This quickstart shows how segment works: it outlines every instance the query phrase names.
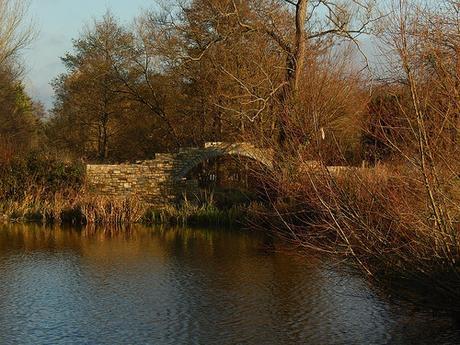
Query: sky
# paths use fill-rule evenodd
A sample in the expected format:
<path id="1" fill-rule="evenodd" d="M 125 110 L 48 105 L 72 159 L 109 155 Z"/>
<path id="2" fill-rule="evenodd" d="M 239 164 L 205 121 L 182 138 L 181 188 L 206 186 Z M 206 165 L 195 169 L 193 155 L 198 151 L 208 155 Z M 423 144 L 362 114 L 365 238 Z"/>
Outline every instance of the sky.
<path id="1" fill-rule="evenodd" d="M 60 59 L 67 52 L 72 51 L 72 39 L 77 38 L 86 24 L 91 24 L 92 20 L 100 18 L 108 10 L 125 25 L 131 23 L 135 16 L 154 6 L 154 0 L 30 0 L 30 6 L 29 13 L 37 32 L 37 37 L 24 52 L 23 56 L 25 63 L 25 84 L 30 95 L 35 99 L 43 103 L 48 110 L 52 105 L 53 99 L 53 92 L 50 82 L 61 73 L 65 71 Z"/>

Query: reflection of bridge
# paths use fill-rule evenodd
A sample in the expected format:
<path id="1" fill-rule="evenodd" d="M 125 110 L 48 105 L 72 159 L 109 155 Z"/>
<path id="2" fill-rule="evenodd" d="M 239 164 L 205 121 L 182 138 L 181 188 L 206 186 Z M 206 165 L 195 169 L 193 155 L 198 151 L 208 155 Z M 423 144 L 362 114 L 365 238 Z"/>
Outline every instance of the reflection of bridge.
<path id="1" fill-rule="evenodd" d="M 253 145 L 248 143 L 236 143 L 232 144 L 222 143 L 208 143 L 202 148 L 185 148 L 176 153 L 168 153 L 156 154 L 154 160 L 143 161 L 136 164 L 106 165 L 87 165 L 87 181 L 90 190 L 102 195 L 117 196 L 123 196 L 136 195 L 153 204 L 160 205 L 175 201 L 189 186 L 186 179 L 187 174 L 195 167 L 207 160 L 223 156 L 246 157 L 255 161 L 266 167 L 271 168 L 273 163 L 273 154 L 271 150 L 257 148 Z"/>

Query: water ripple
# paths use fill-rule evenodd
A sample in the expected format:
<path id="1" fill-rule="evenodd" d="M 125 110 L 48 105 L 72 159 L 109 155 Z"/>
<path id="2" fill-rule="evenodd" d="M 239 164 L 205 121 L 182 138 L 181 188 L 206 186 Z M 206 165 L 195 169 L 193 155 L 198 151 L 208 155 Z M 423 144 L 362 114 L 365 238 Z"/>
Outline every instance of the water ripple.
<path id="1" fill-rule="evenodd" d="M 93 235 L 77 231 L 31 227 L 9 226 L 0 230 L 0 344 L 286 344 L 460 344 L 460 331 L 451 320 L 393 305 L 378 295 L 357 275 L 320 263 L 297 259 L 281 253 L 264 251 L 264 239 L 243 233 L 214 230 L 137 229 L 129 235 L 111 236 Z"/>

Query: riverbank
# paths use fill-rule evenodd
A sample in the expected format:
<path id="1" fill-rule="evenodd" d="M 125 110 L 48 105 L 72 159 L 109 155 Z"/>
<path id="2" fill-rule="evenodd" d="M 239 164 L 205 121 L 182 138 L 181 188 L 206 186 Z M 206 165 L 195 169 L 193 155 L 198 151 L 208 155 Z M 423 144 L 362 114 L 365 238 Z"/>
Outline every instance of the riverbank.
<path id="1" fill-rule="evenodd" d="M 213 203 L 196 204 L 185 201 L 177 205 L 170 205 L 160 208 L 153 207 L 134 197 L 128 198 L 119 198 L 93 195 L 82 192 L 76 192 L 67 194 L 56 194 L 51 198 L 42 199 L 38 196 L 29 196 L 20 201 L 9 201 L 0 203 L 0 217 L 5 222 L 31 222 L 48 224 L 109 225 L 118 226 L 132 224 L 156 225 L 160 224 L 187 226 L 209 226 L 213 225 L 226 226 L 240 226 L 244 224 L 249 211 L 252 206 L 236 205 L 225 208 L 218 208 Z"/>
<path id="2" fill-rule="evenodd" d="M 39 195 L 30 196 L 19 202 L 0 203 L 0 208 L 5 222 L 30 222 L 48 224 L 88 225 L 115 228 L 128 224 L 195 226 L 247 227 L 265 232 L 269 231 L 278 237 L 311 255 L 326 256 L 337 259 L 348 258 L 348 262 L 357 265 L 370 279 L 378 282 L 391 293 L 407 294 L 406 298 L 420 306 L 457 313 L 459 309 L 459 273 L 458 261 L 448 261 L 437 253 L 430 233 L 408 232 L 395 231 L 396 224 L 382 222 L 385 208 L 377 208 L 373 211 L 368 210 L 371 204 L 378 205 L 379 201 L 363 200 L 360 208 L 347 209 L 351 204 L 342 203 L 330 213 L 311 202 L 291 200 L 287 203 L 274 204 L 272 209 L 255 203 L 248 206 L 236 206 L 225 209 L 220 209 L 211 204 L 198 205 L 186 202 L 178 206 L 168 206 L 161 209 L 154 209 L 135 198 L 113 198 L 73 192 L 55 194 L 53 198 L 41 199 Z M 364 211 L 366 204 L 367 218 L 360 216 L 367 228 L 360 228 L 348 223 L 343 224 L 343 215 L 336 212 L 351 212 Z M 339 223 L 334 223 L 329 217 L 334 217 Z M 348 194 L 347 199 L 351 202 L 352 195 Z"/>
<path id="3" fill-rule="evenodd" d="M 216 225 L 235 226 L 243 224 L 250 201 L 242 195 L 231 191 L 225 191 L 220 194 L 206 194 L 191 201 L 186 199 L 176 205 L 169 205 L 159 208 L 146 203 L 136 196 L 122 197 L 111 197 L 89 193 L 85 185 L 85 166 L 75 161 L 65 161 L 56 156 L 41 154 L 33 154 L 22 159 L 16 159 L 0 163 L 0 219 L 4 222 L 25 222 L 79 224 L 77 225 L 93 224 L 117 225 L 137 223 L 148 224 L 191 225 Z"/>
<path id="4" fill-rule="evenodd" d="M 437 226 L 426 197 L 425 187 L 414 178 L 416 172 L 395 166 L 382 166 L 371 169 L 351 169 L 346 173 L 333 176 L 319 166 L 314 173 L 291 170 L 291 174 L 270 176 L 264 176 L 277 196 L 268 195 L 271 203 L 264 205 L 256 202 L 236 203 L 237 198 L 229 198 L 221 206 L 212 198 L 193 203 L 186 199 L 182 203 L 155 209 L 135 197 L 123 198 L 106 197 L 86 192 L 82 170 L 76 165 L 66 164 L 56 160 L 41 161 L 29 160 L 20 164 L 16 162 L 8 168 L 3 167 L 1 185 L 3 192 L 0 201 L 0 215 L 3 222 L 29 222 L 61 224 L 115 226 L 138 223 L 148 225 L 160 224 L 186 226 L 211 226 L 246 227 L 272 233 L 297 247 L 319 255 L 329 255 L 338 259 L 347 258 L 358 266 L 372 280 L 377 280 L 387 287 L 405 286 L 398 291 L 407 291 L 407 298 L 427 306 L 456 312 L 460 310 L 460 270 L 459 213 L 455 201 L 458 195 L 455 188 L 451 187 L 448 209 L 450 225 L 443 228 Z"/>

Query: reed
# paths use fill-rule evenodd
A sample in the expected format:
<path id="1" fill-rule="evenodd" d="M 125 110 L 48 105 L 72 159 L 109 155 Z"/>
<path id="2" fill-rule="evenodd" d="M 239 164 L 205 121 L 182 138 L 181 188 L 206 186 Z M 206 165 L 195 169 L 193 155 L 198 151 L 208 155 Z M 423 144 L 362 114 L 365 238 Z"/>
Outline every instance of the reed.
<path id="1" fill-rule="evenodd" d="M 61 221 L 72 218 L 74 221 L 78 215 L 76 202 L 79 192 L 71 189 L 59 191 L 52 193 L 47 193 L 43 188 L 37 188 L 30 188 L 24 192 L 23 197 L 9 198 L 2 198 L 0 201 L 0 213 L 3 219 L 16 222 L 23 221 L 35 221 L 47 223 L 61 222 Z"/>
<path id="2" fill-rule="evenodd" d="M 179 205 L 167 205 L 161 208 L 155 208 L 145 203 L 135 196 L 125 197 L 118 197 L 98 195 L 85 192 L 84 188 L 77 190 L 70 189 L 58 191 L 53 193 L 48 193 L 42 188 L 29 188 L 21 198 L 5 198 L 0 200 L 0 217 L 3 221 L 14 222 L 68 223 L 81 225 L 85 224 L 116 225 L 139 223 L 151 224 L 192 225 L 208 225 L 235 226 L 243 223 L 246 217 L 247 206 L 237 205 L 221 209 L 216 207 L 211 199 L 208 203 L 196 204 L 186 200 Z"/>
<path id="3" fill-rule="evenodd" d="M 247 208 L 240 205 L 235 205 L 228 208 L 221 209 L 216 207 L 213 203 L 207 203 L 198 205 L 185 200 L 181 205 L 168 205 L 159 209 L 149 209 L 142 221 L 148 224 L 164 224 L 179 225 L 183 226 L 188 225 L 193 225 L 208 226 L 212 225 L 225 226 L 236 226 L 244 224 L 247 216 Z"/>
<path id="4" fill-rule="evenodd" d="M 86 223 L 95 224 L 109 224 L 113 225 L 120 224 L 138 223 L 143 217 L 147 210 L 147 205 L 137 198 L 135 197 L 112 197 L 92 195 L 84 194 L 77 203 L 78 207 L 81 211 Z"/>

